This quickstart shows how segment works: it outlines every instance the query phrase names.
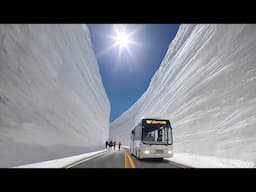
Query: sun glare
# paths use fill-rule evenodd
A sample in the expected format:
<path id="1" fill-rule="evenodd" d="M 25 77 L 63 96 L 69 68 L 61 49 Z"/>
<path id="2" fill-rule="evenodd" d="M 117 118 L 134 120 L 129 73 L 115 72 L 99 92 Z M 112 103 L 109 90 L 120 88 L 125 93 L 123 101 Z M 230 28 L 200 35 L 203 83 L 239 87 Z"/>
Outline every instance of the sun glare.
<path id="1" fill-rule="evenodd" d="M 116 43 L 121 47 L 127 47 L 128 43 L 129 45 L 129 40 L 127 34 L 118 34 L 116 37 Z"/>
<path id="2" fill-rule="evenodd" d="M 127 49 L 129 49 L 129 44 L 133 43 L 132 42 L 130 35 L 132 34 L 127 33 L 127 29 L 126 28 L 127 26 L 123 24 L 115 24 L 113 27 L 115 34 L 115 36 L 113 36 L 114 41 L 117 46 L 119 46 L 119 49 L 122 49 L 124 47 Z"/>
<path id="3" fill-rule="evenodd" d="M 118 48 L 118 51 L 117 60 L 120 60 L 123 54 L 128 54 L 132 60 L 133 56 L 133 53 L 132 53 L 135 47 L 132 46 L 140 46 L 140 43 L 138 42 L 134 39 L 134 35 L 138 32 L 138 28 L 133 28 L 132 30 L 132 27 L 126 24 L 113 24 L 112 27 L 113 33 L 106 36 L 112 40 L 112 44 L 100 52 L 100 55 L 106 54 L 106 53 L 115 48 Z"/>

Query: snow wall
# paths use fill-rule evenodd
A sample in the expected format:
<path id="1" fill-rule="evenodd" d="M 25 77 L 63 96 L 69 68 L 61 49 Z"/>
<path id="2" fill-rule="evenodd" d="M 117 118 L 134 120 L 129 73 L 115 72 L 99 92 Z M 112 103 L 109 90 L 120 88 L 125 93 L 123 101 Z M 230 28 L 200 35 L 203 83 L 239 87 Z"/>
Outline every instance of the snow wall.
<path id="1" fill-rule="evenodd" d="M 98 66 L 91 43 L 89 31 L 86 25 L 70 24 L 61 25 L 57 24 L 1 24 L 0 27 L 0 167 L 6 167 L 53 159 L 83 153 L 102 148 L 109 135 L 109 127 L 110 105 L 103 86 Z"/>
<path id="2" fill-rule="evenodd" d="M 142 117 L 155 117 L 168 118 L 172 124 L 174 141 L 174 153 L 182 152 L 203 155 L 212 155 L 217 157 L 256 161 L 256 53 L 256 25 L 251 24 L 247 25 L 237 24 L 202 24 L 198 25 L 190 24 L 180 26 L 175 38 L 171 43 L 167 52 L 159 68 L 153 77 L 147 90 L 142 96 L 129 110 L 125 112 L 117 119 L 111 123 L 110 134 L 110 138 L 121 140 L 126 144 L 129 144 L 130 131 Z"/>

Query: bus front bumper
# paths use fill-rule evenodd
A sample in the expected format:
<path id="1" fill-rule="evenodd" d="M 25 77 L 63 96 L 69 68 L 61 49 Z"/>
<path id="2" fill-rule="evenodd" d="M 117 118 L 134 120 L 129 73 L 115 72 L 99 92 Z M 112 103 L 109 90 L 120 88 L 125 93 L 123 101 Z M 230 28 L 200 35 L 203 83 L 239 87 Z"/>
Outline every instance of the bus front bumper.
<path id="1" fill-rule="evenodd" d="M 153 152 L 148 150 L 144 150 L 144 152 L 143 150 L 140 156 L 142 158 L 168 158 L 173 157 L 173 151 L 172 151 L 168 153 L 168 151 L 160 152 L 158 153 L 153 151 Z"/>

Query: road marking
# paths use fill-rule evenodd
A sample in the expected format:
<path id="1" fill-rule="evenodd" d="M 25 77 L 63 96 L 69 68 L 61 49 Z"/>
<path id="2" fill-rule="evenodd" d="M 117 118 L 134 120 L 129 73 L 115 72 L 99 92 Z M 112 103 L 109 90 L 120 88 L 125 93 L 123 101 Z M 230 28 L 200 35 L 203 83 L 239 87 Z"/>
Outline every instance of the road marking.
<path id="1" fill-rule="evenodd" d="M 177 166 L 179 168 L 193 168 L 190 166 L 186 165 L 175 162 L 167 159 L 168 160 L 170 164 Z"/>
<path id="2" fill-rule="evenodd" d="M 102 152 L 101 152 L 97 154 L 90 156 L 81 160 L 79 160 L 70 164 L 67 165 L 63 168 L 71 168 L 75 166 L 90 160 L 104 155 L 109 151 L 104 151 Z"/>
<path id="3" fill-rule="evenodd" d="M 125 168 L 128 168 L 127 155 L 126 149 L 124 152 L 125 160 Z"/>
<path id="4" fill-rule="evenodd" d="M 132 168 L 136 168 L 134 161 L 130 155 L 127 151 L 126 149 L 125 152 L 125 168 L 128 168 L 128 164 L 127 161 L 128 163 L 127 158 L 129 161 L 130 167 Z"/>
<path id="5" fill-rule="evenodd" d="M 136 168 L 134 160 L 132 158 L 128 152 L 127 155 L 127 156 L 129 160 L 131 167 L 132 168 Z"/>

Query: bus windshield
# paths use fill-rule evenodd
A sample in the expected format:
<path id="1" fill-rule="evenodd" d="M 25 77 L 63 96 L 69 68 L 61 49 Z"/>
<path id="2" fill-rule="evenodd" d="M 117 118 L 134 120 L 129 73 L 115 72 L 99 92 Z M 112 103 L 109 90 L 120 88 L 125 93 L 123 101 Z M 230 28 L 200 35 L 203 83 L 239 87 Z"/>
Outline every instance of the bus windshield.
<path id="1" fill-rule="evenodd" d="M 172 132 L 170 124 L 168 121 L 164 121 L 148 120 L 144 120 L 142 123 L 142 139 L 143 143 L 148 144 L 172 144 Z"/>

